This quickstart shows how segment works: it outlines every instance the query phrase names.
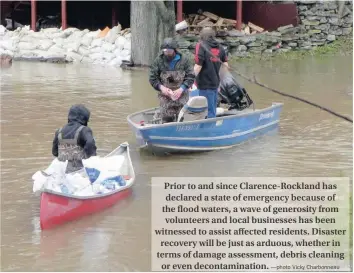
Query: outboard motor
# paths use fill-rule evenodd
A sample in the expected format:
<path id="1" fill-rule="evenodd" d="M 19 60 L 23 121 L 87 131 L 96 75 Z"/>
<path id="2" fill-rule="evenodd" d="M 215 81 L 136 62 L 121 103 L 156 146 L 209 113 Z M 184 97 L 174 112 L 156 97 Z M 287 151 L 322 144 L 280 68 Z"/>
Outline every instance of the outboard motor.
<path id="1" fill-rule="evenodd" d="M 247 92 L 232 76 L 229 72 L 221 79 L 220 90 L 218 94 L 218 107 L 222 103 L 229 104 L 229 110 L 237 110 L 241 111 L 242 110 L 250 107 L 253 103 L 252 99 L 249 96 Z"/>

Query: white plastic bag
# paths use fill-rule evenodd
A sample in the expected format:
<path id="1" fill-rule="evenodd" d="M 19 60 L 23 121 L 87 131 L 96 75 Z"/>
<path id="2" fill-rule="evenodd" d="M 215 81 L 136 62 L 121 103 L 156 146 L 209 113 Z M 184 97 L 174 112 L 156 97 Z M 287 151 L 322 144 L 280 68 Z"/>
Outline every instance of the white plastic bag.
<path id="1" fill-rule="evenodd" d="M 47 177 L 43 175 L 44 174 L 40 171 L 37 171 L 32 177 L 33 181 L 34 179 L 33 186 L 33 192 L 35 193 L 41 191 L 44 187 L 46 183 L 47 179 Z"/>
<path id="2" fill-rule="evenodd" d="M 33 192 L 37 192 L 42 190 L 44 189 L 48 189 L 61 192 L 60 185 L 65 178 L 65 172 L 67 164 L 67 162 L 60 162 L 56 157 L 51 163 L 46 170 L 42 171 L 38 171 L 32 176 L 33 182 Z"/>
<path id="3" fill-rule="evenodd" d="M 46 170 L 42 171 L 38 171 L 32 176 L 33 182 L 33 192 L 38 192 L 46 189 L 61 193 L 70 194 L 80 196 L 91 196 L 97 194 L 103 194 L 119 188 L 126 185 L 126 182 L 121 174 L 121 168 L 125 159 L 123 155 L 118 155 L 105 158 L 102 158 L 98 156 L 91 157 L 83 160 L 84 170 L 78 172 L 66 174 L 65 172 L 67 164 L 67 162 L 60 162 L 57 158 L 53 160 Z"/>
<path id="4" fill-rule="evenodd" d="M 96 156 L 90 157 L 89 159 L 83 160 L 83 164 L 85 168 L 86 172 L 90 179 L 92 183 L 100 183 L 107 179 L 115 177 L 120 175 L 120 171 L 125 159 L 123 155 L 112 156 L 103 158 Z"/>

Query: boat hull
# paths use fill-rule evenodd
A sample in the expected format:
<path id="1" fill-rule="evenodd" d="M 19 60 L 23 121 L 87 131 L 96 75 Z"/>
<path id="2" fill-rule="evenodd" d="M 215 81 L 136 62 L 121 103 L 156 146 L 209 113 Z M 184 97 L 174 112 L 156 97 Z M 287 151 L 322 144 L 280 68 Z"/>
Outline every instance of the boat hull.
<path id="1" fill-rule="evenodd" d="M 128 121 L 135 134 L 138 145 L 141 149 L 146 149 L 155 153 L 164 153 L 199 152 L 216 150 L 229 148 L 239 144 L 250 139 L 255 138 L 277 128 L 279 123 L 280 115 L 282 108 L 282 104 L 276 103 L 270 107 L 263 109 L 253 111 L 253 110 L 243 113 L 198 121 L 142 126 L 133 122 L 133 119 L 128 117 Z"/>
<path id="2" fill-rule="evenodd" d="M 78 196 L 54 191 L 47 189 L 42 190 L 40 204 L 40 226 L 42 230 L 46 229 L 50 229 L 63 224 L 100 211 L 112 206 L 121 200 L 126 198 L 131 195 L 133 186 L 135 181 L 135 173 L 130 156 L 129 147 L 129 143 L 123 143 L 109 154 L 105 156 L 107 157 L 115 155 L 124 155 L 125 160 L 121 168 L 122 175 L 126 181 L 126 185 L 119 188 L 111 192 L 90 196 Z"/>
<path id="3" fill-rule="evenodd" d="M 85 216 L 96 213 L 105 209 L 112 206 L 121 200 L 129 196 L 132 192 L 131 188 L 127 188 L 114 194 L 97 198 L 89 199 L 82 199 L 72 198 L 51 193 L 47 192 L 41 193 L 40 212 L 40 225 L 42 230 L 46 229 L 50 229 L 63 224 L 67 222 L 73 221 Z"/>

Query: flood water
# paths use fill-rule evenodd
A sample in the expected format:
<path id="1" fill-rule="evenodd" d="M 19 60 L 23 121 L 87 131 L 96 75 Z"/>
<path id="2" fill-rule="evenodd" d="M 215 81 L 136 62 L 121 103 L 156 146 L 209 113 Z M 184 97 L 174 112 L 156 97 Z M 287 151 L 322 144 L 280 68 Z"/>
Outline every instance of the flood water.
<path id="1" fill-rule="evenodd" d="M 150 271 L 150 178 L 156 176 L 346 176 L 353 178 L 352 149 L 353 129 L 352 124 L 319 109 L 295 100 L 275 94 L 257 86 L 241 80 L 258 108 L 268 106 L 273 102 L 284 102 L 278 131 L 230 149 L 201 154 L 158 157 L 137 151 L 134 136 L 129 129 L 126 119 L 127 114 L 157 105 L 156 93 L 149 85 L 147 71 L 123 71 L 119 69 L 104 67 L 91 67 L 69 64 L 65 65 L 38 63 L 14 62 L 12 67 L 1 71 L 1 270 L 6 271 Z M 131 154 L 137 177 L 132 196 L 104 212 L 70 223 L 53 230 L 42 232 L 39 227 L 39 197 L 33 194 L 31 176 L 38 170 L 46 168 L 52 159 L 51 147 L 55 129 L 65 124 L 69 107 L 75 103 L 85 103 L 91 111 L 91 121 L 89 125 L 93 130 L 101 154 L 106 153 L 125 141 L 131 142 Z M 255 73 L 260 81 L 272 87 L 313 101 L 352 118 L 353 78 L 352 57 L 327 57 L 290 61 L 270 61 L 262 64 L 257 61 L 233 65 L 240 71 L 248 75 Z"/>

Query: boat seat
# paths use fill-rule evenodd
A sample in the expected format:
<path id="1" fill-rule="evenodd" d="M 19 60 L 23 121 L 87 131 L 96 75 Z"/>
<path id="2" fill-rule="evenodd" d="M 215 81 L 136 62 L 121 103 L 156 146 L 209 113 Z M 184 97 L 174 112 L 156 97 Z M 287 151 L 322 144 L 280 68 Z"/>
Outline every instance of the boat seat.
<path id="1" fill-rule="evenodd" d="M 178 117 L 177 122 L 193 121 L 198 120 L 206 119 L 208 114 L 208 106 L 207 99 L 203 96 L 193 96 L 195 97 L 191 97 L 181 110 Z"/>

